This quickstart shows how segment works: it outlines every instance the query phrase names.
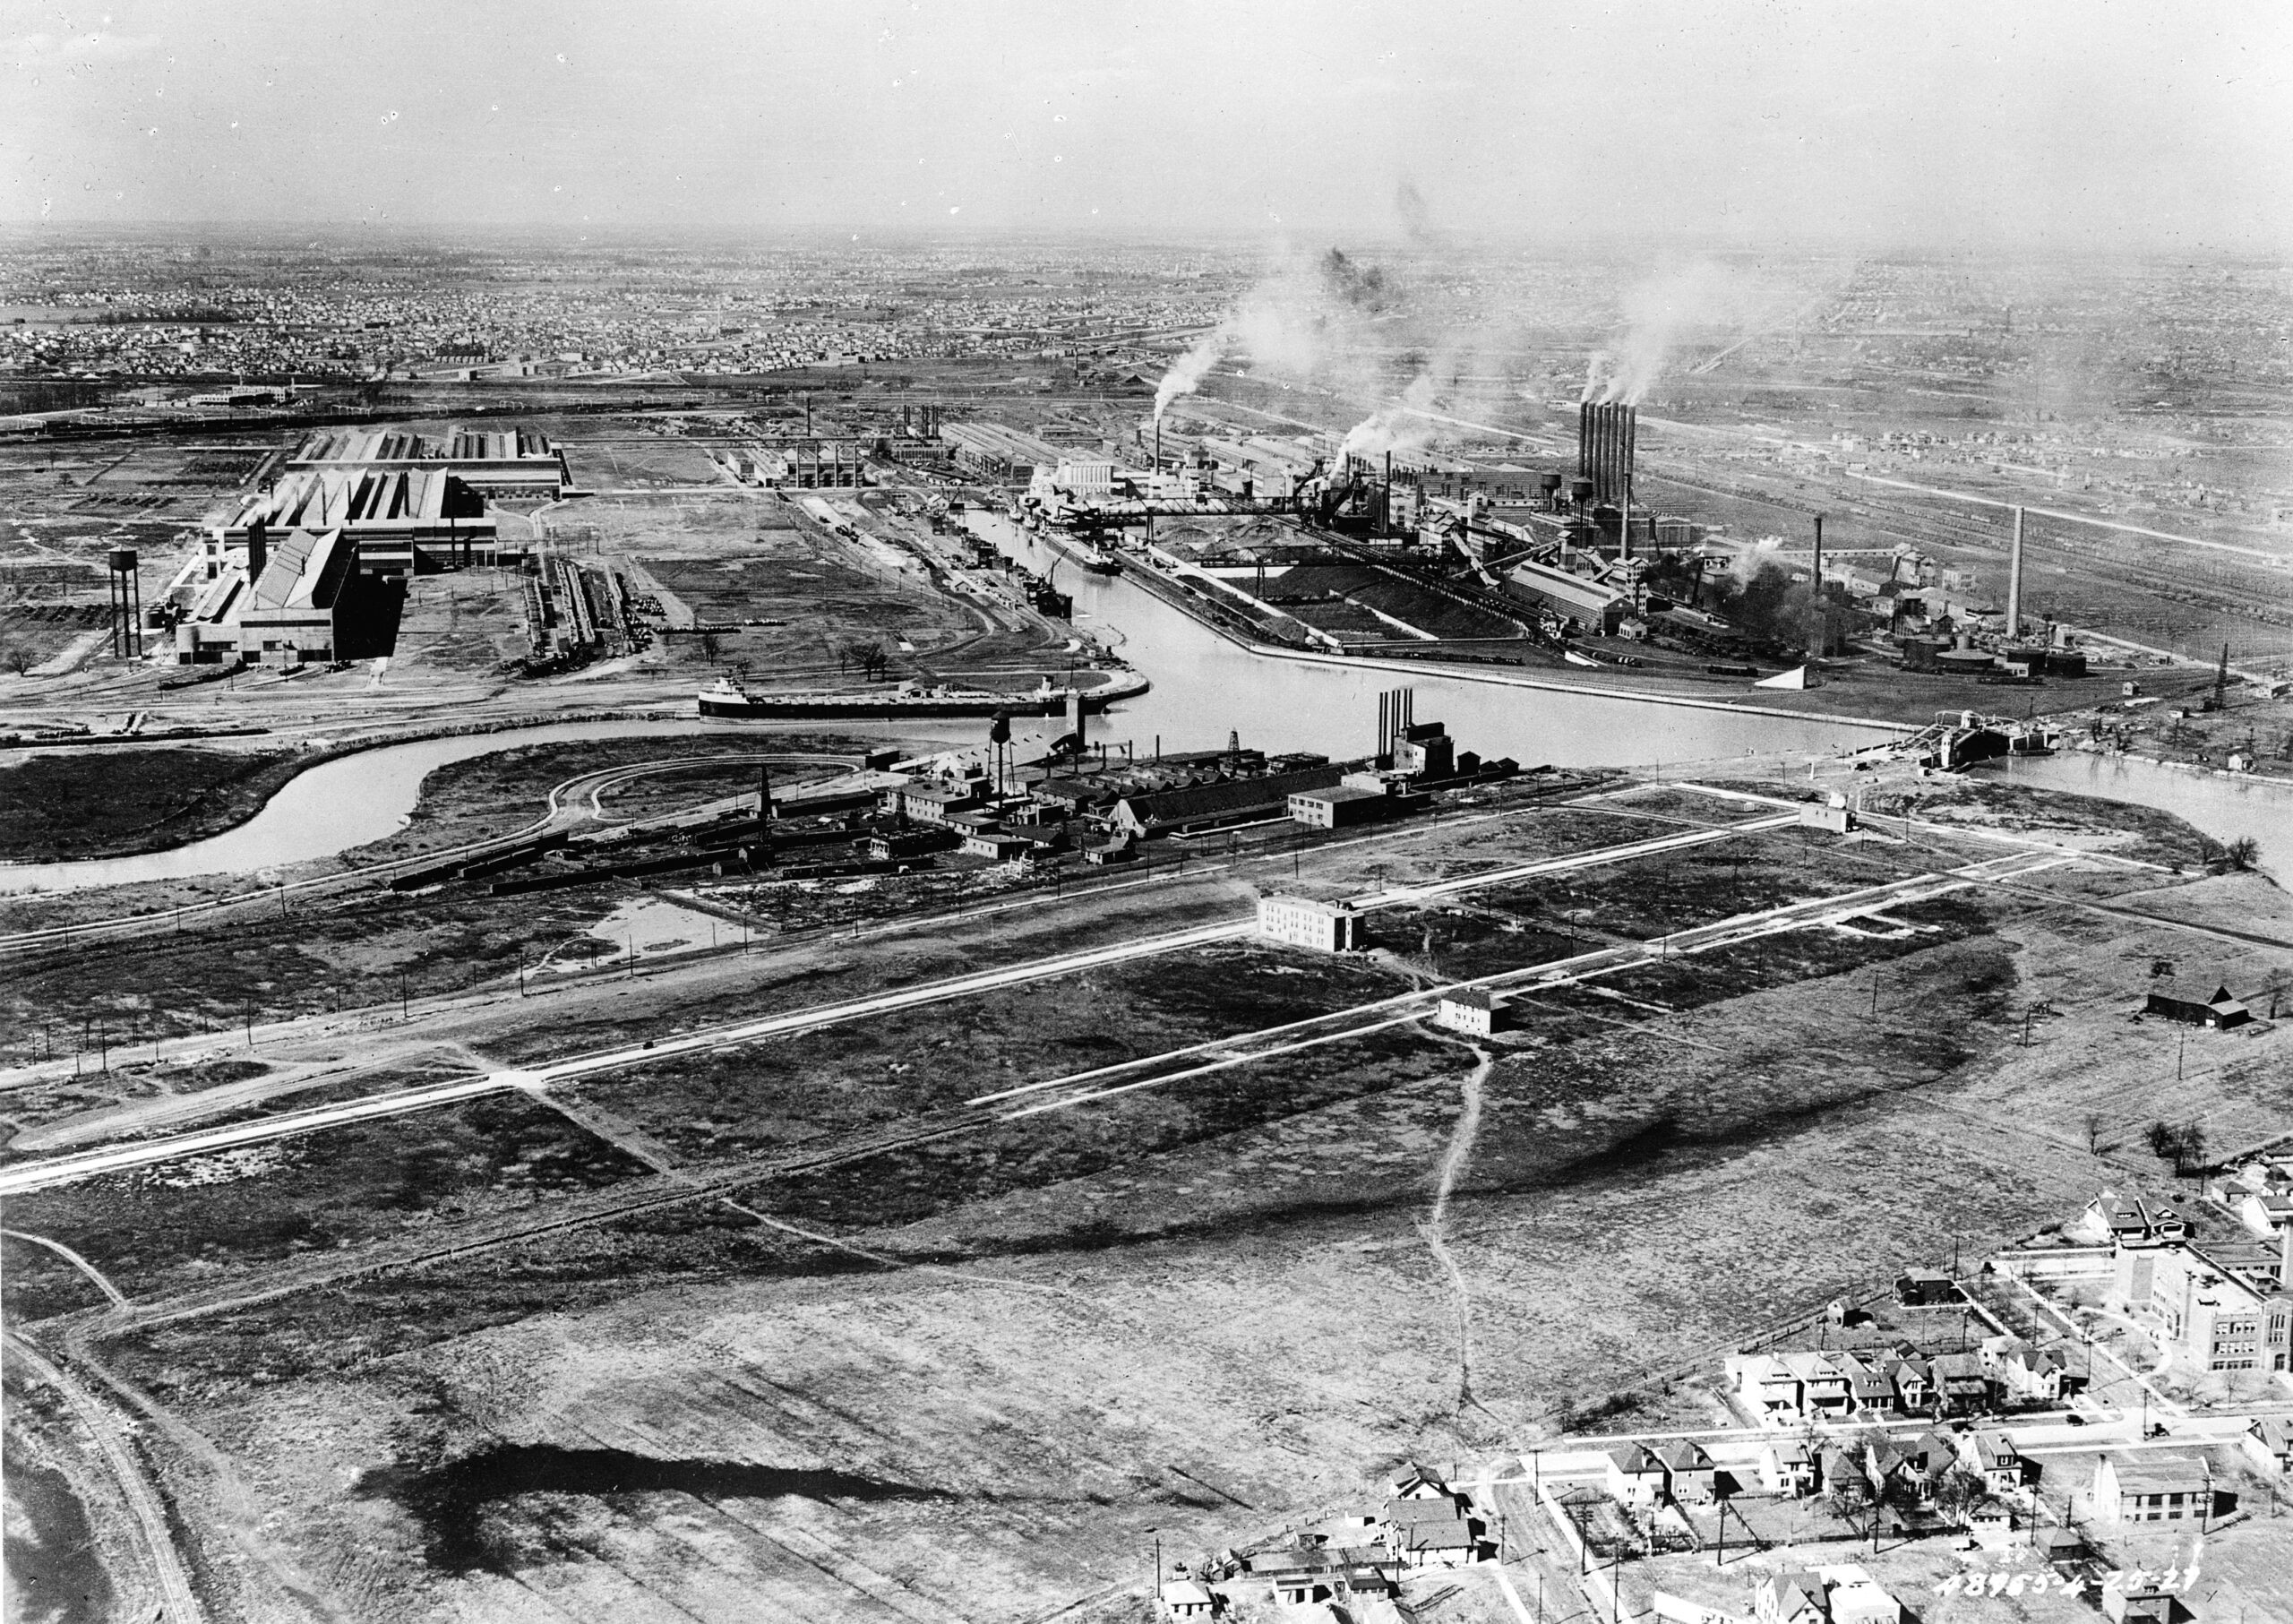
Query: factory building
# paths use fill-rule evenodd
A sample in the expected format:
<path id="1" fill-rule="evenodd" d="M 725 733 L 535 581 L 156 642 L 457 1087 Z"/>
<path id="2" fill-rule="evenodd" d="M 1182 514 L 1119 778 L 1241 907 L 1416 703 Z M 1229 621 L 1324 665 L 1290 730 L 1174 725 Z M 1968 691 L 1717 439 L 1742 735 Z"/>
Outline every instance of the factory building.
<path id="1" fill-rule="evenodd" d="M 1387 786 L 1373 774 L 1348 774 L 1339 785 L 1291 794 L 1286 803 L 1291 821 L 1309 827 L 1335 829 L 1381 821 L 1397 810 L 1394 803 L 1400 798 L 1388 793 Z"/>
<path id="2" fill-rule="evenodd" d="M 1522 561 L 1508 568 L 1504 576 L 1508 592 L 1555 613 L 1590 634 L 1615 636 L 1629 605 L 1623 592 L 1600 582 L 1532 561 Z"/>
<path id="3" fill-rule="evenodd" d="M 572 482 L 562 452 L 544 434 L 512 427 L 500 430 L 453 430 L 438 442 L 408 430 L 319 429 L 309 434 L 288 460 L 289 472 L 397 471 L 451 474 L 484 499 L 558 498 Z"/>
<path id="4" fill-rule="evenodd" d="M 1041 440 L 998 424 L 983 422 L 945 423 L 939 433 L 958 466 L 976 475 L 999 481 L 1030 482 L 1037 468 L 1054 468 L 1063 460 L 1061 451 Z"/>
<path id="5" fill-rule="evenodd" d="M 357 589 L 356 550 L 339 528 L 315 531 L 299 528 L 272 541 L 256 531 L 248 571 L 229 568 L 207 585 L 175 632 L 177 664 L 217 663 L 228 657 L 253 663 L 290 665 L 335 660 L 343 643 L 344 618 Z"/>
<path id="6" fill-rule="evenodd" d="M 227 551 L 245 549 L 257 527 L 275 535 L 297 530 L 339 530 L 355 551 L 357 566 L 369 573 L 402 573 L 514 561 L 523 557 L 523 547 L 502 548 L 483 497 L 458 476 L 440 470 L 331 468 L 289 474 L 269 491 L 248 498 L 235 516 L 208 528 L 205 564 L 210 580 L 219 574 Z"/>
<path id="7" fill-rule="evenodd" d="M 734 470 L 737 477 L 744 474 L 768 487 L 801 489 L 857 488 L 863 485 L 864 455 L 858 444 L 828 442 L 803 442 L 779 450 L 753 451 L 744 460 L 735 452 Z"/>
<path id="8" fill-rule="evenodd" d="M 1316 767 L 1288 772 L 1246 777 L 1121 797 L 1107 820 L 1113 829 L 1135 836 L 1147 836 L 1284 817 L 1292 795 L 1335 786 L 1344 776 L 1337 767 Z"/>

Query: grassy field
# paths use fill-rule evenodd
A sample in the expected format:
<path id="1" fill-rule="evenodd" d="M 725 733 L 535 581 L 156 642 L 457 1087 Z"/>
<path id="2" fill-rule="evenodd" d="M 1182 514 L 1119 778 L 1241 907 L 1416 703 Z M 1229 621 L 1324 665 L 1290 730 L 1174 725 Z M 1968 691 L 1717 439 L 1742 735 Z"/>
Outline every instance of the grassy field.
<path id="1" fill-rule="evenodd" d="M 247 820 L 297 768 L 298 757 L 282 751 L 123 747 L 80 748 L 27 757 L 0 768 L 0 860 L 29 862 L 71 860 L 153 851 L 200 839 Z"/>

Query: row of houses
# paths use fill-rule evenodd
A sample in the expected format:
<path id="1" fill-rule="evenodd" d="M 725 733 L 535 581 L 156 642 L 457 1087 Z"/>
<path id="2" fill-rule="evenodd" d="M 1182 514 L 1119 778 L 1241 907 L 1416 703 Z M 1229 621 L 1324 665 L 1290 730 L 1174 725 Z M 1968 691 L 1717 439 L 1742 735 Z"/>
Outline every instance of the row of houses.
<path id="1" fill-rule="evenodd" d="M 2065 1353 L 2010 1336 L 1997 1336 L 1969 1351 L 1926 1355 L 1906 1342 L 1880 1351 L 1810 1350 L 1731 1354 L 1723 1364 L 1729 1383 L 1754 1420 L 1776 1427 L 1852 1418 L 1964 1414 L 2014 1403 L 2057 1404 L 2085 1383 Z"/>
<path id="2" fill-rule="evenodd" d="M 1860 1479 L 1877 1496 L 1899 1504 L 1927 1505 L 1947 1473 L 1960 1468 L 1980 1478 L 1987 1493 L 2010 1500 L 2038 1482 L 2038 1467 L 2017 1450 L 2004 1430 L 1988 1429 L 1954 1435 L 1932 1430 L 1907 1436 L 1877 1431 L 1825 1440 L 1806 1436 L 1776 1439 L 1763 1448 L 1756 1468 L 1757 1484 L 1739 1480 L 1735 1468 L 1720 1465 L 1703 1447 L 1690 1440 L 1611 1446 L 1604 1486 L 1610 1496 L 1634 1511 L 1645 1513 L 1667 1504 L 1688 1508 L 1705 1506 L 1754 1489 L 1795 1499 L 1826 1491 L 1849 1479 Z"/>
<path id="3" fill-rule="evenodd" d="M 2293 1226 L 2293 1154 L 2281 1152 L 2261 1156 L 2216 1175 L 2205 1184 L 2205 1197 L 2232 1215 L 2252 1234 L 2265 1239 L 2278 1237 Z"/>

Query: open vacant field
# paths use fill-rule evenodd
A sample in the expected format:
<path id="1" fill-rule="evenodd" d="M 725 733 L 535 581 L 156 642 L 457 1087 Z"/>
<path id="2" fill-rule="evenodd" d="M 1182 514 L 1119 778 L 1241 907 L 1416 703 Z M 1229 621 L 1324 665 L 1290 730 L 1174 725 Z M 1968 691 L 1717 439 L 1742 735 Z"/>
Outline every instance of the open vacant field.
<path id="1" fill-rule="evenodd" d="M 2104 1183 L 2166 1190 L 2171 1171 L 2139 1147 L 2142 1123 L 2196 1113 L 2227 1143 L 2293 1113 L 2281 1027 L 2178 1035 L 2129 1019 L 2160 957 L 2242 988 L 2293 962 L 2293 954 L 2091 910 L 2136 907 L 2205 924 L 2269 916 L 2265 881 L 2237 874 L 2178 884 L 2164 865 L 2046 871 L 1654 962 L 1523 999 L 1511 1030 L 1477 1045 L 1415 1020 L 1070 1106 L 918 1139 L 899 1130 L 989 1094 L 1201 1044 L 1205 1061 L 1250 1030 L 1699 923 L 1954 867 L 2003 849 L 1961 839 L 1837 841 L 1787 830 L 1378 912 L 1368 958 L 1339 960 L 1243 941 L 1137 960 L 560 1085 L 545 1102 L 522 1094 L 267 1146 L 196 1183 L 175 1163 L 12 1202 L 12 1223 L 78 1247 L 123 1289 L 177 1316 L 102 1337 L 99 1356 L 224 1452 L 254 1507 L 342 1508 L 283 1523 L 290 1565 L 358 1619 L 511 1618 L 1129 1617 L 1152 1540 L 1193 1553 L 1242 1541 L 1353 1498 L 1397 1459 L 1480 1457 L 1525 1446 L 1625 1388 L 1707 1374 L 1740 1338 L 1919 1263 L 1967 1255 L 2058 1224 Z M 483 1065 L 522 1063 L 1122 940 L 1247 907 L 1235 869 L 904 937 L 812 943 L 779 957 L 457 1015 L 453 1035 Z M 1298 883 L 1350 889 L 1435 880 L 1741 815 L 1742 806 L 1671 792 L 1301 851 Z M 2149 861 L 2186 849 L 2177 827 L 2089 803 L 2022 809 L 2013 795 L 1935 803 L 2003 831 L 2039 810 L 2050 829 Z M 35 1327 L 99 1305 L 52 1258 L 26 1264 Z M 277 1569 L 254 1561 L 212 1581 L 259 1611 Z M 123 1224 L 129 1181 L 161 1221 Z M 1440 1230 L 1427 1229 L 1444 1166 L 1454 1178 Z"/>

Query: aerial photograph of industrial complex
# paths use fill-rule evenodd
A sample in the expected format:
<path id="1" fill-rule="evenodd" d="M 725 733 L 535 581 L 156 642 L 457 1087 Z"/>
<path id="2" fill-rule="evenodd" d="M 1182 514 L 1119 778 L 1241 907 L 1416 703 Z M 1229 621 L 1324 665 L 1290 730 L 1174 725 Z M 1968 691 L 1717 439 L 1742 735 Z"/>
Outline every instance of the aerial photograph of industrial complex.
<path id="1" fill-rule="evenodd" d="M 2293 1624 L 2293 11 L 2276 0 L 1718 0 L 506 2 L 0 4 L 0 1614 L 31 1624 Z"/>

